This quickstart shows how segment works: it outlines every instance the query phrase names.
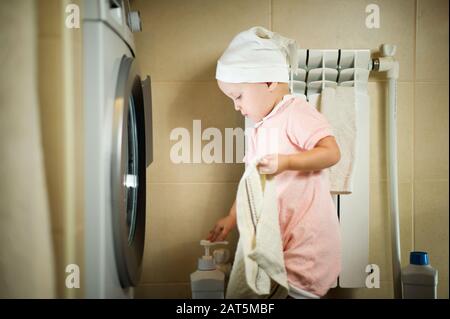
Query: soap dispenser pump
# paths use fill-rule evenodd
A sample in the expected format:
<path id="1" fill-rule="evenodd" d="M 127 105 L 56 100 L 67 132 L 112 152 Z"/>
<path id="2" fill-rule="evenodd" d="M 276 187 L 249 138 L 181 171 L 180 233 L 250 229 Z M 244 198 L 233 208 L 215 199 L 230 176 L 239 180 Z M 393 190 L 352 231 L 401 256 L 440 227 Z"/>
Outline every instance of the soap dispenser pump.
<path id="1" fill-rule="evenodd" d="M 210 247 L 216 245 L 229 243 L 226 241 L 211 242 L 207 240 L 201 240 L 200 245 L 204 247 L 205 251 L 204 255 L 198 259 L 198 269 L 190 275 L 192 296 L 193 299 L 224 299 L 225 283 L 225 276 L 223 272 L 217 269 L 214 261 L 214 257 L 210 254 Z"/>

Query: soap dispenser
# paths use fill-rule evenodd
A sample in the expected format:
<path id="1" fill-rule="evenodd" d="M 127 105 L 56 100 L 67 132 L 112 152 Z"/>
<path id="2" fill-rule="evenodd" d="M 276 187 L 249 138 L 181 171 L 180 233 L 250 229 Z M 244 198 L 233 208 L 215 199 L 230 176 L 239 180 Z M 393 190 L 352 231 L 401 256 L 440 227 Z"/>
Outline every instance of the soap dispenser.
<path id="1" fill-rule="evenodd" d="M 210 242 L 209 240 L 201 240 L 200 245 L 204 247 L 205 251 L 204 255 L 198 259 L 198 269 L 190 275 L 192 296 L 192 299 L 224 299 L 225 283 L 225 274 L 221 271 L 217 269 L 213 257 L 210 253 L 210 247 L 216 245 L 229 243 L 225 241 Z"/>

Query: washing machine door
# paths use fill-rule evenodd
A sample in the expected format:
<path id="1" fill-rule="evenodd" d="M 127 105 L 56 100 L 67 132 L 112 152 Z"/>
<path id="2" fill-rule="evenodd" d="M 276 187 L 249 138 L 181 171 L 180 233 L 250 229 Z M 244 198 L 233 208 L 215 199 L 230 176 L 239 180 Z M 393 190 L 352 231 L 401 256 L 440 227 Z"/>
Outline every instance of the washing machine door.
<path id="1" fill-rule="evenodd" d="M 147 135 L 151 134 L 151 123 L 147 123 L 151 118 L 151 105 L 149 108 L 149 83 L 143 86 L 134 58 L 123 56 L 120 63 L 113 114 L 113 133 L 111 165 L 112 222 L 114 241 L 115 256 L 120 282 L 123 288 L 137 285 L 141 274 L 145 235 L 146 211 L 146 168 L 149 163 L 149 157 L 146 153 L 150 153 Z"/>

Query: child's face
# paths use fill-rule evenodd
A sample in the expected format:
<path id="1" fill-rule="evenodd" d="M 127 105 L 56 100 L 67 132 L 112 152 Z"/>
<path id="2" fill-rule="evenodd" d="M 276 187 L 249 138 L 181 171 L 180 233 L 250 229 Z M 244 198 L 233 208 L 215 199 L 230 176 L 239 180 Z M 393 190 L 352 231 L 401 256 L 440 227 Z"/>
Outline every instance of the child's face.
<path id="1" fill-rule="evenodd" d="M 218 85 L 222 92 L 233 100 L 235 109 L 241 112 L 241 114 L 250 118 L 254 122 L 258 122 L 264 118 L 272 109 L 274 106 L 274 102 L 273 85 L 270 83 L 229 83 L 218 80 Z"/>

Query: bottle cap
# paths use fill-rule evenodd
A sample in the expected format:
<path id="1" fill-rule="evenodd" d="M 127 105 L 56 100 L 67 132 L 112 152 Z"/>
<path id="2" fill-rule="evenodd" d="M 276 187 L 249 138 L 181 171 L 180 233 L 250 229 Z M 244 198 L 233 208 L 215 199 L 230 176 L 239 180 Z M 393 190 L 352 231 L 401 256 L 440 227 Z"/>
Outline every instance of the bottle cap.
<path id="1" fill-rule="evenodd" d="M 201 270 L 212 270 L 216 269 L 215 261 L 214 260 L 213 256 L 210 255 L 210 247 L 216 245 L 223 244 L 225 245 L 229 243 L 227 241 L 223 241 L 211 242 L 207 240 L 201 240 L 200 243 L 201 246 L 204 246 L 205 250 L 205 254 L 198 260 L 198 269 Z"/>
<path id="2" fill-rule="evenodd" d="M 414 251 L 410 253 L 410 264 L 417 265 L 427 265 L 429 264 L 429 260 L 427 252 L 415 251 Z"/>
<path id="3" fill-rule="evenodd" d="M 213 255 L 214 260 L 216 264 L 216 265 L 228 263 L 230 253 L 228 249 L 221 248 L 219 249 L 214 250 Z"/>

